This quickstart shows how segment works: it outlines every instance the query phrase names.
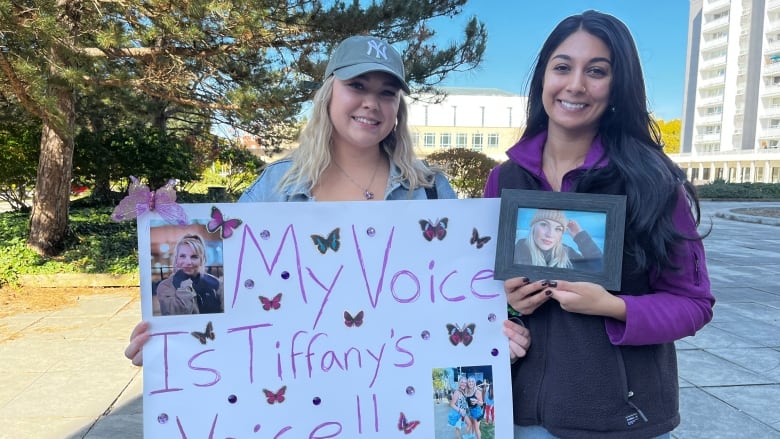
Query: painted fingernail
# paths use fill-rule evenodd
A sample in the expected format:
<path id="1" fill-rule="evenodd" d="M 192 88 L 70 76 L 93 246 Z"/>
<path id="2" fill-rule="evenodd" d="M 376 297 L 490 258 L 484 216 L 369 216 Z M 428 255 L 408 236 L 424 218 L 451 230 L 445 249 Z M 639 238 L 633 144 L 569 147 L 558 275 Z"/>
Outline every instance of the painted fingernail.
<path id="1" fill-rule="evenodd" d="M 557 281 L 553 280 L 549 280 L 548 282 L 547 280 L 547 285 L 554 288 L 557 287 Z"/>
<path id="2" fill-rule="evenodd" d="M 545 287 L 549 285 L 549 281 L 547 280 L 545 280 L 541 282 L 541 286 Z"/>
<path id="3" fill-rule="evenodd" d="M 527 283 L 531 280 L 527 277 L 523 277 L 525 276 L 521 277 L 521 280 L 525 283 Z"/>
<path id="4" fill-rule="evenodd" d="M 543 293 L 547 296 L 551 296 L 552 295 L 552 291 L 551 290 L 547 290 Z"/>

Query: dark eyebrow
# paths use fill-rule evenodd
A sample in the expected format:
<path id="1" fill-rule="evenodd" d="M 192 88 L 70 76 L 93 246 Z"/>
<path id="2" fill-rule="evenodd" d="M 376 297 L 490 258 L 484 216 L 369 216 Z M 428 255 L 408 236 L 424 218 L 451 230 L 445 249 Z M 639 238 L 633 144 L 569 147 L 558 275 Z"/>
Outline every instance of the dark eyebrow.
<path id="1" fill-rule="evenodd" d="M 605 62 L 611 65 L 611 60 L 607 58 L 601 57 L 597 57 L 590 60 L 589 59 L 589 63 L 601 62 Z M 559 58 L 567 61 L 571 61 L 572 57 L 568 55 L 564 54 L 558 54 L 552 57 L 554 59 Z"/>

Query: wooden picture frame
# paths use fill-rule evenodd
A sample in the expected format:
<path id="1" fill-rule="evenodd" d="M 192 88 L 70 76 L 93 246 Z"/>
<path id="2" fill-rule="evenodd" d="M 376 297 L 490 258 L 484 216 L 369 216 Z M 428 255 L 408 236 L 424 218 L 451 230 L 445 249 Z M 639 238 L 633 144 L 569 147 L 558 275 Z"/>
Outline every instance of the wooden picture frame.
<path id="1" fill-rule="evenodd" d="M 619 292 L 621 283 L 626 200 L 624 195 L 570 193 L 511 189 L 504 189 L 501 194 L 500 213 L 494 275 L 495 279 L 505 280 L 513 277 L 524 276 L 532 280 L 545 279 L 594 282 L 609 290 Z M 561 222 L 567 222 L 561 229 Z"/>

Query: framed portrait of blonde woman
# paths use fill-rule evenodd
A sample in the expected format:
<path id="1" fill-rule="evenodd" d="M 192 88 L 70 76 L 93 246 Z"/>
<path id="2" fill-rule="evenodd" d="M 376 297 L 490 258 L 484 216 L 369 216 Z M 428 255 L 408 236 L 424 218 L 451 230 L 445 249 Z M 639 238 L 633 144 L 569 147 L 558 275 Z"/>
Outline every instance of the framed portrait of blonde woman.
<path id="1" fill-rule="evenodd" d="M 597 283 L 609 290 L 620 290 L 625 219 L 625 196 L 617 195 L 554 192 L 512 189 L 504 189 L 501 194 L 500 211 L 495 263 L 494 278 L 503 280 L 524 275 L 532 280 L 545 279 L 559 279 L 571 281 L 587 281 Z"/>

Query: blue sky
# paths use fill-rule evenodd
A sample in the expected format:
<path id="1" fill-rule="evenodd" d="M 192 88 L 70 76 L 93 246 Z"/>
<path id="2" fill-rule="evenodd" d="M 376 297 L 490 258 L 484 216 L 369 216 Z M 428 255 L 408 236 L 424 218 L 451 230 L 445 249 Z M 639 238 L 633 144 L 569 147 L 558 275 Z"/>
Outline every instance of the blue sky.
<path id="1" fill-rule="evenodd" d="M 681 118 L 684 83 L 689 0 L 657 0 L 651 3 L 635 0 L 471 0 L 465 5 L 464 13 L 452 20 L 448 19 L 433 23 L 443 41 L 459 38 L 467 18 L 475 15 L 487 26 L 488 41 L 483 63 L 476 70 L 451 74 L 442 85 L 453 86 L 498 88 L 519 94 L 525 94 L 526 78 L 541 45 L 557 23 L 567 16 L 591 9 L 611 14 L 622 20 L 630 29 L 636 42 L 644 71 L 650 109 L 657 118 L 668 120 Z"/>

